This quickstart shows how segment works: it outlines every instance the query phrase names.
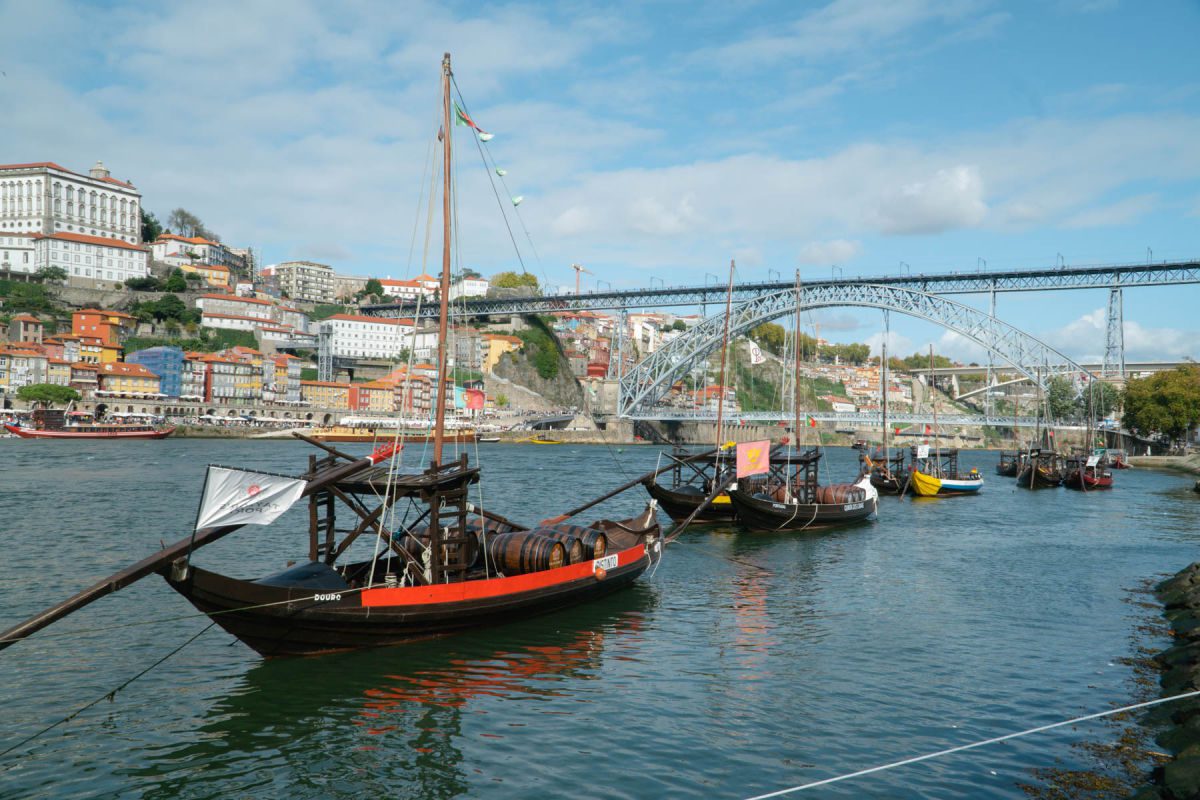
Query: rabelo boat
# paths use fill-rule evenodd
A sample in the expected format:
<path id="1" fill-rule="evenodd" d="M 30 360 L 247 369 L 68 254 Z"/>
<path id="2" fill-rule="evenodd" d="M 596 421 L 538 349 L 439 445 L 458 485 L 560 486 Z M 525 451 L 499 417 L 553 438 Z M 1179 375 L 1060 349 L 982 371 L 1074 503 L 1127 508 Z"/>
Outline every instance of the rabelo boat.
<path id="1" fill-rule="evenodd" d="M 32 425 L 3 424 L 5 430 L 21 438 L 48 439 L 162 439 L 171 435 L 176 429 L 172 426 L 158 426 L 132 423 L 70 422 L 65 411 L 54 409 L 35 409 L 32 413 Z"/>
<path id="2" fill-rule="evenodd" d="M 635 518 L 575 524 L 572 517 L 638 483 L 641 477 L 557 517 L 532 525 L 519 524 L 472 504 L 468 489 L 479 480 L 481 470 L 464 455 L 443 460 L 445 392 L 438 392 L 432 460 L 427 467 L 405 469 L 397 463 L 400 442 L 385 443 L 363 459 L 298 434 L 325 452 L 324 458 L 310 456 L 307 470 L 296 478 L 210 466 L 193 534 L 0 634 L 1 649 L 104 595 L 154 573 L 230 633 L 264 656 L 311 654 L 353 648 L 389 645 L 515 620 L 589 600 L 628 585 L 659 559 L 663 547 L 653 501 Z M 307 553 L 284 571 L 252 578 L 230 577 L 192 564 L 194 552 L 250 524 L 270 524 L 298 499 L 307 497 L 309 506 Z M 451 72 L 448 53 L 442 63 L 443 100 L 441 134 L 444 158 L 443 251 L 440 298 L 449 297 L 450 256 Z M 439 321 L 438 374 L 446 374 L 448 310 L 443 299 Z M 361 537 L 360 548 L 373 543 L 369 557 L 352 558 L 348 551 Z M 339 503 L 353 515 L 350 526 L 334 518 Z"/>
<path id="3" fill-rule="evenodd" d="M 1111 489 L 1114 481 L 1112 473 L 1100 465 L 1101 457 L 1097 455 L 1079 455 L 1067 459 L 1063 484 L 1067 488 L 1085 491 Z"/>

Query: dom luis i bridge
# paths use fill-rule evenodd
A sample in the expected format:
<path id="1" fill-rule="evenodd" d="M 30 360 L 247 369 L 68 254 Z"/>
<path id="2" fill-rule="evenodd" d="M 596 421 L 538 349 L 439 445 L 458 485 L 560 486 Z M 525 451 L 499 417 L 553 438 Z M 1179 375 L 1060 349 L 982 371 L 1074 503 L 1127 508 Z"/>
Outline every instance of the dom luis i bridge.
<path id="1" fill-rule="evenodd" d="M 1123 291 L 1140 287 L 1200 283 L 1200 261 L 1114 265 L 1072 266 L 1020 270 L 906 274 L 817 280 L 797 285 L 783 280 L 734 284 L 727 324 L 731 341 L 763 323 L 808 310 L 836 307 L 872 308 L 928 321 L 959 334 L 985 349 L 989 356 L 983 395 L 990 397 L 993 389 L 1023 380 L 1043 389 L 1057 376 L 1066 377 L 1078 386 L 1097 379 L 1123 382 L 1126 376 L 1123 330 Z M 499 297 L 455 303 L 451 313 L 457 318 L 590 310 L 617 311 L 622 320 L 631 309 L 692 306 L 721 308 L 623 373 L 611 376 L 617 383 L 616 415 L 631 420 L 697 419 L 696 415 L 660 403 L 671 387 L 702 364 L 725 341 L 727 286 L 712 284 L 540 296 Z M 1082 290 L 1108 290 L 1105 354 L 1103 364 L 1083 366 L 1039 339 L 1005 322 L 997 313 L 997 296 L 1004 293 Z M 981 414 L 938 415 L 946 425 L 1032 426 L 1037 418 Z M 404 303 L 364 307 L 363 314 L 391 317 L 433 317 L 437 308 Z M 853 426 L 881 426 L 880 413 L 815 413 L 815 419 Z M 930 413 L 888 414 L 897 424 L 932 422 Z M 989 295 L 987 312 L 951 298 L 957 295 Z M 763 421 L 787 417 L 781 412 L 745 412 L 740 418 Z M 1174 365 L 1138 365 L 1142 368 Z"/>

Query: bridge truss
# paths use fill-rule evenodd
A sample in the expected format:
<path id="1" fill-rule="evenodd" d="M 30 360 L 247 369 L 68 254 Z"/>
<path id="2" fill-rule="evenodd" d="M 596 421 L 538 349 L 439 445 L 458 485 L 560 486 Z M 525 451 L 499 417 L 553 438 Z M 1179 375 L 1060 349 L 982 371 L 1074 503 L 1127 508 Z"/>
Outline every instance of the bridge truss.
<path id="1" fill-rule="evenodd" d="M 1075 382 L 1094 375 L 1049 345 L 982 311 L 937 295 L 900 286 L 847 282 L 829 282 L 793 287 L 752 298 L 730 310 L 729 333 L 731 340 L 762 323 L 800 311 L 837 306 L 855 306 L 894 311 L 941 325 L 979 344 L 1034 383 L 1043 386 L 1054 376 L 1064 376 Z M 620 417 L 636 419 L 660 419 L 675 412 L 656 406 L 672 385 L 701 365 L 724 341 L 725 313 L 709 317 L 646 358 L 620 380 L 617 412 Z"/>
<path id="2" fill-rule="evenodd" d="M 811 282 L 809 286 L 847 287 L 852 286 L 886 286 L 942 295 L 1055 290 L 1097 289 L 1200 283 L 1200 260 L 1154 264 L 1086 266 L 1007 271 L 983 271 L 863 277 Z M 501 297 L 453 303 L 450 314 L 457 317 L 558 312 L 562 311 L 605 310 L 724 304 L 727 292 L 725 285 L 704 285 L 533 297 L 529 296 Z M 361 312 L 376 317 L 435 318 L 438 313 L 437 303 L 366 305 Z M 790 280 L 734 284 L 733 301 L 740 302 L 790 289 L 793 284 Z"/>

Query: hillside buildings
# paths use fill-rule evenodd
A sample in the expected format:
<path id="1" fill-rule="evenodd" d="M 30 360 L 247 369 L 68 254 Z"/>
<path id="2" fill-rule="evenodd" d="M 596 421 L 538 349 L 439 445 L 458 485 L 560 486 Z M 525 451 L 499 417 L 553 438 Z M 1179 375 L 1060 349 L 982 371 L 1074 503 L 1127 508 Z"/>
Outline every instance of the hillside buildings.
<path id="1" fill-rule="evenodd" d="M 113 178 L 100 161 L 84 176 L 52 162 L 33 163 L 0 165 L 0 272 L 31 274 L 49 266 L 63 268 L 71 280 L 80 285 L 96 286 L 101 282 L 120 283 L 129 278 L 149 276 L 148 254 L 141 242 L 141 196 L 133 184 Z"/>
<path id="2" fill-rule="evenodd" d="M 260 271 L 261 275 L 272 278 L 277 284 L 280 291 L 290 299 L 317 304 L 331 304 L 336 301 L 334 270 L 328 265 L 307 261 L 294 261 L 266 266 Z"/>

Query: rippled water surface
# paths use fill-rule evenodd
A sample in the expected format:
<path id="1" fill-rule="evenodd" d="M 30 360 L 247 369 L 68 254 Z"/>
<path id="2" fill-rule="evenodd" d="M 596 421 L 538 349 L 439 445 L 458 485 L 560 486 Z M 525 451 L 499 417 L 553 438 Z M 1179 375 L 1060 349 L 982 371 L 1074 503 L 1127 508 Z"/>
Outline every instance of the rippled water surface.
<path id="1" fill-rule="evenodd" d="M 744 797 L 1107 708 L 1131 700 L 1130 638 L 1144 611 L 1126 602 L 1129 590 L 1195 560 L 1199 500 L 1184 477 L 1136 470 L 1120 472 L 1112 493 L 1025 492 L 993 474 L 995 453 L 967 453 L 962 460 L 987 476 L 981 496 L 918 501 L 883 499 L 879 521 L 823 535 L 751 534 L 711 527 L 694 529 L 669 549 L 657 573 L 600 602 L 505 627 L 384 650 L 267 662 L 215 627 L 120 692 L 0 759 L 0 796 L 7 798 L 710 797 Z M 298 473 L 311 449 L 299 443 L 185 440 L 75 443 L 0 440 L 0 627 L 6 627 L 188 533 L 207 462 Z M 0 751 L 112 691 L 206 628 L 189 605 L 155 575 L 0 653 Z M 656 465 L 657 448 L 483 445 L 483 502 L 498 512 L 530 522 L 561 511 Z M 1104 727 L 1083 725 L 829 786 L 798 797 L 1017 797 L 1033 766 L 1088 766 L 1070 743 L 1107 734 Z M 305 512 L 298 509 L 271 528 L 251 528 L 200 552 L 196 562 L 246 578 L 273 571 L 306 551 Z M 599 509 L 602 516 L 630 516 L 645 503 L 644 494 L 633 491 Z M 832 480 L 851 478 L 855 454 L 835 448 L 826 455 Z"/>

